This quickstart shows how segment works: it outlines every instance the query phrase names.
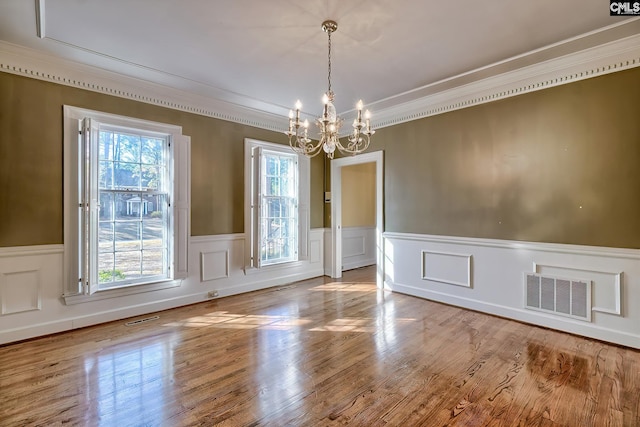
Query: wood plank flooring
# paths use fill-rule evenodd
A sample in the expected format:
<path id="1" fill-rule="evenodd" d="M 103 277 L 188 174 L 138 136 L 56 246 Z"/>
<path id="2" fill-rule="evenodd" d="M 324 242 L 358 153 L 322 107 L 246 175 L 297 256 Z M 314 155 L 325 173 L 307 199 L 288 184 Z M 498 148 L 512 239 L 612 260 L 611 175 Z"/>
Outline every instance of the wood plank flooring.
<path id="1" fill-rule="evenodd" d="M 376 290 L 372 267 L 347 272 L 340 283 L 326 277 L 156 313 L 160 318 L 132 326 L 120 321 L 0 347 L 0 426 L 287 426 L 581 426 L 640 426 L 640 352 L 407 296 Z"/>

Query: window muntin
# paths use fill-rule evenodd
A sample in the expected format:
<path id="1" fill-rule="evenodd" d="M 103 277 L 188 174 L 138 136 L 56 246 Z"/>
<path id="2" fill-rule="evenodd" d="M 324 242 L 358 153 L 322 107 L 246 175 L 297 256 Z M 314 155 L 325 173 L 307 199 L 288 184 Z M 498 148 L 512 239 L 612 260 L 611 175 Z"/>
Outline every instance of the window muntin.
<path id="1" fill-rule="evenodd" d="M 260 265 L 268 265 L 298 260 L 298 163 L 296 155 L 286 154 L 268 150 L 260 150 L 260 182 L 258 219 L 259 227 L 259 247 Z"/>
<path id="2" fill-rule="evenodd" d="M 169 227 L 168 207 L 170 183 L 168 165 L 169 139 L 167 135 L 151 135 L 142 131 L 137 131 L 99 124 L 98 129 L 98 146 L 89 148 L 97 148 L 98 185 L 98 197 L 99 203 L 97 223 L 88 225 L 97 228 L 97 240 L 88 250 L 97 252 L 97 270 L 99 290 L 161 279 L 169 277 Z"/>

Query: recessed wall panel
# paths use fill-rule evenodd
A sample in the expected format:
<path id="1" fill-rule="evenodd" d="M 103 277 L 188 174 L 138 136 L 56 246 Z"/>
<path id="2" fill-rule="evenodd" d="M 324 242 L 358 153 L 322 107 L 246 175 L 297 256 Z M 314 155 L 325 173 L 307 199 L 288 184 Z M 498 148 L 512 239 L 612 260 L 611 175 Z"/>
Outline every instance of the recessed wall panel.
<path id="1" fill-rule="evenodd" d="M 0 290 L 1 314 L 5 315 L 41 309 L 41 283 L 39 270 L 27 270 L 25 271 L 16 271 L 0 273 Z"/>
<path id="2" fill-rule="evenodd" d="M 432 281 L 459 286 L 468 287 L 472 287 L 471 278 L 471 255 L 431 251 L 422 251 L 422 279 Z"/>
<path id="3" fill-rule="evenodd" d="M 229 250 L 222 250 L 220 251 L 201 252 L 201 278 L 202 282 L 229 277 Z"/>

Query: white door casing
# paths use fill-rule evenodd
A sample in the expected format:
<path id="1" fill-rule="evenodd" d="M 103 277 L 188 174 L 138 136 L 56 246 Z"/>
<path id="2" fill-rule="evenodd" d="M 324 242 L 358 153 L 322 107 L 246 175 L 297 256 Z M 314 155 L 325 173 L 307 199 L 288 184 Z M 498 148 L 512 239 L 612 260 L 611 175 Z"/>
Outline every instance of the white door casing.
<path id="1" fill-rule="evenodd" d="M 342 278 L 342 208 L 341 191 L 342 185 L 341 168 L 347 166 L 374 162 L 376 165 L 376 215 L 376 255 L 377 275 L 376 282 L 378 287 L 382 288 L 384 275 L 383 269 L 384 265 L 383 258 L 384 251 L 382 234 L 384 225 L 383 220 L 383 176 L 384 164 L 383 166 L 384 155 L 383 151 L 376 151 L 355 156 L 336 159 L 331 161 L 331 222 L 332 226 L 331 249 L 331 256 L 329 260 L 331 267 L 330 269 L 332 278 Z"/>

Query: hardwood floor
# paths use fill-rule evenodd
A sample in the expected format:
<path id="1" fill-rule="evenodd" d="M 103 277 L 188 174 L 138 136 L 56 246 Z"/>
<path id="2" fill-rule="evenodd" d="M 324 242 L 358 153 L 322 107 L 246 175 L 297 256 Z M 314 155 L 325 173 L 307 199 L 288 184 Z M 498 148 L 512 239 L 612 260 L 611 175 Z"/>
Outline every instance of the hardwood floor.
<path id="1" fill-rule="evenodd" d="M 364 426 L 640 426 L 640 352 L 407 296 L 376 290 L 373 268 L 348 271 L 340 283 L 325 277 L 281 287 L 156 313 L 160 318 L 130 326 L 120 321 L 0 347 L 0 426 L 88 425 L 93 426 L 328 426 L 341 425 Z"/>

